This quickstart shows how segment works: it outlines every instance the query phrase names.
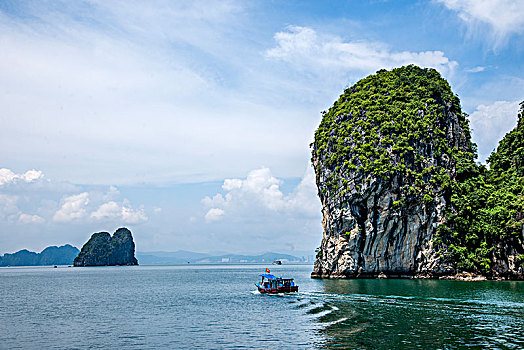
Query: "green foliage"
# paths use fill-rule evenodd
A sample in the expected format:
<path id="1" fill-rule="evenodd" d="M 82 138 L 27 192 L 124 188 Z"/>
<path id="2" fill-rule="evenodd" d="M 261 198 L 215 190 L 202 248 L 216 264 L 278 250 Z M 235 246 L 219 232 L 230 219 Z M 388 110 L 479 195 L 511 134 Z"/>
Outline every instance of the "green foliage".
<path id="1" fill-rule="evenodd" d="M 523 118 L 524 102 L 521 106 L 518 126 L 507 134 L 500 142 L 498 148 L 488 159 L 490 166 L 489 170 L 482 166 L 472 167 L 468 164 L 468 169 L 458 169 L 457 172 L 461 177 L 460 181 L 454 182 L 452 188 L 451 205 L 452 211 L 447 214 L 447 224 L 439 227 L 439 240 L 449 246 L 449 257 L 459 263 L 457 267 L 465 270 L 489 273 L 494 258 L 497 253 L 496 248 L 500 243 L 509 244 L 520 254 L 524 253 L 522 230 L 524 223 L 524 123 Z M 517 263 L 523 262 L 517 259 Z"/>
<path id="2" fill-rule="evenodd" d="M 449 186 L 449 177 L 442 159 L 446 157 L 452 162 L 474 163 L 474 146 L 470 141 L 470 134 L 466 115 L 461 112 L 459 100 L 452 92 L 447 82 L 433 69 L 424 69 L 410 65 L 389 71 L 381 70 L 375 74 L 361 80 L 345 91 L 328 111 L 323 113 L 322 121 L 315 134 L 312 159 L 319 159 L 324 166 L 332 171 L 328 172 L 327 187 L 322 193 L 329 195 L 346 192 L 342 181 L 349 172 L 358 171 L 363 177 L 369 175 L 388 181 L 399 174 L 405 181 L 401 192 L 406 196 L 423 198 L 426 194 L 433 197 L 436 187 Z M 454 144 L 445 138 L 448 132 L 450 115 L 455 116 L 462 129 L 464 142 L 460 150 L 454 149 Z"/>
<path id="3" fill-rule="evenodd" d="M 429 194 L 425 194 L 423 198 L 423 199 L 426 204 L 429 204 L 433 202 L 433 197 L 430 195 Z"/>

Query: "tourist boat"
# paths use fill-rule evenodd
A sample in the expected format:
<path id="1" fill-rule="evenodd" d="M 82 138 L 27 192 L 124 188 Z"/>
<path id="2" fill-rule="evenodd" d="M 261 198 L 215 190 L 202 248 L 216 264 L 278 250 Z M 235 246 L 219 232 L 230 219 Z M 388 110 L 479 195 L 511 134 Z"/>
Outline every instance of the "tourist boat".
<path id="1" fill-rule="evenodd" d="M 271 264 L 276 265 L 282 265 L 282 264 L 281 260 L 276 260 Z"/>
<path id="2" fill-rule="evenodd" d="M 258 289 L 259 293 L 265 293 L 272 294 L 283 293 L 298 292 L 298 286 L 295 284 L 293 279 L 286 279 L 281 277 L 277 277 L 268 273 L 259 275 L 261 277 L 261 281 L 255 284 Z"/>

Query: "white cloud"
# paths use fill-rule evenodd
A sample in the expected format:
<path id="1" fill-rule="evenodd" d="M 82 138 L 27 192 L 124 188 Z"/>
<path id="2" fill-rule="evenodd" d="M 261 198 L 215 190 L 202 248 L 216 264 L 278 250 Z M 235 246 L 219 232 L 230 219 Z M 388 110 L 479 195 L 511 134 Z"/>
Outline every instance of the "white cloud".
<path id="1" fill-rule="evenodd" d="M 162 213 L 163 209 L 160 207 L 153 207 L 153 211 L 155 214 L 159 214 Z"/>
<path id="2" fill-rule="evenodd" d="M 517 122 L 517 116 L 519 105 L 519 101 L 497 101 L 490 105 L 479 105 L 475 111 L 470 116 L 470 121 L 472 132 L 472 140 L 478 145 L 479 157 L 480 162 L 484 162 L 491 153 L 497 147 L 498 143 L 504 136 L 508 132 L 516 126 Z"/>
<path id="3" fill-rule="evenodd" d="M 230 201 L 235 199 L 235 193 L 237 198 L 248 197 L 256 198 L 266 207 L 272 210 L 278 210 L 284 205 L 283 198 L 283 193 L 281 192 L 279 187 L 282 183 L 282 181 L 272 176 L 271 172 L 269 168 L 263 168 L 259 169 L 253 170 L 248 174 L 247 179 L 242 181 L 242 186 L 236 189 L 232 192 L 230 192 L 232 196 Z"/>
<path id="4" fill-rule="evenodd" d="M 322 228 L 321 209 L 320 202 L 318 198 L 313 171 L 310 166 L 299 182 L 296 178 L 285 180 L 275 177 L 269 168 L 265 167 L 251 170 L 245 178 L 227 179 L 223 182 L 222 192 L 205 197 L 202 201 L 205 214 L 201 214 L 199 222 L 203 221 L 202 216 L 209 225 L 208 234 L 201 239 L 208 241 L 213 241 L 213 248 L 228 250 L 234 247 L 245 247 L 253 251 L 261 251 L 273 249 L 281 250 L 285 247 L 293 246 L 310 249 L 317 245 L 321 237 Z"/>
<path id="5" fill-rule="evenodd" d="M 236 188 L 240 188 L 242 185 L 242 180 L 238 179 L 225 179 L 224 183 L 222 186 L 223 189 L 227 191 L 230 191 Z"/>
<path id="6" fill-rule="evenodd" d="M 222 206 L 226 204 L 227 200 L 220 194 L 217 194 L 212 197 L 206 196 L 206 197 L 202 199 L 202 203 L 206 206 L 209 207 L 218 206 Z M 228 197 L 226 198 L 230 199 L 230 194 L 229 194 L 225 196 Z"/>
<path id="7" fill-rule="evenodd" d="M 73 220 L 82 218 L 86 216 L 86 207 L 89 202 L 89 194 L 86 192 L 75 195 L 67 196 L 63 197 L 61 202 L 62 204 L 59 210 L 53 215 L 53 220 L 57 222 L 69 222 Z"/>
<path id="8" fill-rule="evenodd" d="M 4 220 L 11 220 L 18 215 L 20 211 L 17 203 L 20 197 L 16 195 L 12 195 L 4 194 L 0 193 L 0 218 Z"/>
<path id="9" fill-rule="evenodd" d="M 122 207 L 122 221 L 125 223 L 131 223 L 129 224 L 144 222 L 148 220 L 148 218 L 146 215 L 143 207 L 136 209 L 131 208 L 129 201 L 125 200 L 124 201 Z"/>
<path id="10" fill-rule="evenodd" d="M 43 178 L 43 174 L 42 171 L 38 171 L 34 169 L 33 170 L 29 170 L 22 174 L 15 174 L 12 170 L 4 168 L 0 168 L 0 186 L 5 184 L 19 180 L 27 182 L 31 182 Z"/>
<path id="11" fill-rule="evenodd" d="M 379 69 L 396 67 L 409 64 L 415 64 L 425 67 L 435 68 L 445 75 L 451 75 L 458 63 L 449 59 L 440 51 L 424 51 L 420 52 L 400 51 L 392 51 L 385 43 L 361 41 L 345 41 L 341 38 L 336 36 L 321 36 L 313 28 L 294 26 L 288 26 L 287 31 L 279 32 L 273 36 L 278 45 L 265 53 L 268 58 L 280 60 L 291 63 L 295 67 L 307 71 L 317 72 L 326 70 L 348 72 L 373 72 Z"/>
<path id="12" fill-rule="evenodd" d="M 64 182 L 57 182 L 44 178 L 43 172 L 39 170 L 31 170 L 24 173 L 18 174 L 9 169 L 3 168 L 0 172 L 0 222 L 4 222 L 20 224 L 68 223 L 72 222 L 84 224 L 90 224 L 104 220 L 118 224 L 128 224 L 141 223 L 148 220 L 144 206 L 134 207 L 128 199 L 124 199 L 116 186 L 93 186 L 75 185 Z M 155 213 L 159 213 L 162 209 L 156 208 Z M 35 214 L 25 214 L 29 212 Z"/>
<path id="13" fill-rule="evenodd" d="M 315 181 L 315 176 L 314 172 L 312 168 L 308 168 L 306 172 L 301 181 L 295 190 L 288 198 L 288 207 L 297 209 L 301 212 L 311 217 L 315 217 L 319 215 L 320 209 L 320 202 L 318 198 L 318 193 Z"/>
<path id="14" fill-rule="evenodd" d="M 477 31 L 481 25 L 488 25 L 491 33 L 491 37 L 499 44 L 512 34 L 522 34 L 524 30 L 524 0 L 436 0 L 442 3 L 448 8 L 457 12 L 459 17 L 467 24 L 471 31 Z"/>
<path id="15" fill-rule="evenodd" d="M 58 214 L 57 219 L 64 218 L 61 214 L 65 214 L 69 203 L 66 197 L 72 192 L 76 192 L 80 189 L 77 186 L 63 182 L 54 182 L 46 179 L 42 171 L 33 169 L 19 174 L 14 172 L 10 169 L 4 168 L 0 170 L 0 221 L 19 224 L 41 224 L 50 220 L 57 211 L 57 203 L 60 198 L 64 196 L 64 211 Z M 38 214 L 25 214 L 28 212 L 33 212 Z"/>
<path id="16" fill-rule="evenodd" d="M 478 66 L 473 68 L 467 69 L 465 69 L 465 72 L 472 73 L 476 73 L 480 72 L 485 71 L 486 67 L 480 66 Z"/>
<path id="17" fill-rule="evenodd" d="M 21 213 L 19 217 L 18 221 L 23 224 L 29 224 L 33 223 L 36 224 L 40 224 L 45 222 L 44 218 L 38 215 L 33 215 Z"/>
<path id="18" fill-rule="evenodd" d="M 222 209 L 218 208 L 212 208 L 206 213 L 205 217 L 205 221 L 208 222 L 216 221 L 220 219 L 225 213 L 226 212 Z"/>
<path id="19" fill-rule="evenodd" d="M 116 186 L 111 185 L 108 190 L 103 197 L 103 200 L 106 201 L 110 201 L 115 200 L 120 197 L 120 193 Z"/>
<path id="20" fill-rule="evenodd" d="M 101 219 L 112 218 L 110 219 L 122 217 L 121 216 L 122 212 L 122 207 L 114 201 L 110 201 L 110 202 L 100 205 L 98 209 L 95 212 L 91 213 L 90 217 L 97 220 L 103 220 Z"/>
<path id="21" fill-rule="evenodd" d="M 207 207 L 211 208 L 205 216 L 206 221 L 216 220 L 227 213 L 237 218 L 247 218 L 261 216 L 265 211 L 284 215 L 293 214 L 309 217 L 317 217 L 320 211 L 313 171 L 309 168 L 301 181 L 293 191 L 286 195 L 282 192 L 281 188 L 283 181 L 273 176 L 269 168 L 261 168 L 250 171 L 245 179 L 226 179 L 222 187 L 227 192 L 225 195 L 217 194 L 212 197 L 205 197 L 201 202 Z"/>
<path id="22" fill-rule="evenodd" d="M 91 213 L 90 217 L 95 220 L 118 220 L 124 223 L 137 223 L 147 221 L 147 217 L 145 213 L 143 208 L 136 210 L 130 207 L 130 203 L 126 200 L 122 205 L 114 201 L 109 201 L 111 202 L 104 203 L 99 206 L 97 210 Z"/>

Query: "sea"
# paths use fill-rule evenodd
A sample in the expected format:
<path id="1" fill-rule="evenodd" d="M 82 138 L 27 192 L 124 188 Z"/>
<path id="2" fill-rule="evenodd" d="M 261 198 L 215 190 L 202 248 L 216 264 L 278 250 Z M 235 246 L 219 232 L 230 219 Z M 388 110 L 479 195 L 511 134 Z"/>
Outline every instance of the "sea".
<path id="1" fill-rule="evenodd" d="M 188 265 L 181 266 L 79 267 L 46 267 L 0 268 L 0 349 L 416 349 L 524 349 L 524 281 L 490 281 L 472 282 L 437 280 L 315 280 L 310 278 L 312 265 Z M 283 295 L 264 295 L 257 292 L 254 284 L 267 266 L 274 275 L 294 278 L 300 292 Z"/>

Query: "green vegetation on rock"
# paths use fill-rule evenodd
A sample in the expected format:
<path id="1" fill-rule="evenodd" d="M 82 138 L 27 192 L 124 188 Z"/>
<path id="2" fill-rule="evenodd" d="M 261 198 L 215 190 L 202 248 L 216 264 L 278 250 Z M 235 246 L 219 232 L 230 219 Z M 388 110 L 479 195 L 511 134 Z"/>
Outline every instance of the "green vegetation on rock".
<path id="1" fill-rule="evenodd" d="M 491 154 L 488 160 L 490 167 L 489 171 L 483 164 L 467 170 L 467 175 L 453 184 L 453 194 L 451 198 L 451 209 L 447 216 L 449 222 L 440 226 L 438 240 L 449 246 L 448 258 L 457 262 L 457 268 L 491 274 L 493 270 L 497 271 L 497 261 L 508 255 L 519 256 L 514 263 L 519 267 L 524 261 L 524 241 L 523 237 L 524 213 L 524 101 L 518 117 L 518 125 L 501 140 L 496 151 Z"/>
<path id="2" fill-rule="evenodd" d="M 320 158 L 326 168 L 331 169 L 324 192 L 331 195 L 344 192 L 347 188 L 347 172 L 358 171 L 364 178 L 368 175 L 388 181 L 395 175 L 399 175 L 407 181 L 402 185 L 403 201 L 414 194 L 430 203 L 435 193 L 434 188 L 448 188 L 452 174 L 447 171 L 455 163 L 474 164 L 475 146 L 471 143 L 468 122 L 465 114 L 461 111 L 459 99 L 452 92 L 447 82 L 433 69 L 424 69 L 411 65 L 389 71 L 381 70 L 375 74 L 361 80 L 346 90 L 328 111 L 323 113 L 322 121 L 316 132 L 313 147 L 313 161 Z M 460 144 L 451 144 L 445 136 L 454 130 L 448 130 L 446 120 L 451 117 L 456 118 L 464 133 Z"/>

